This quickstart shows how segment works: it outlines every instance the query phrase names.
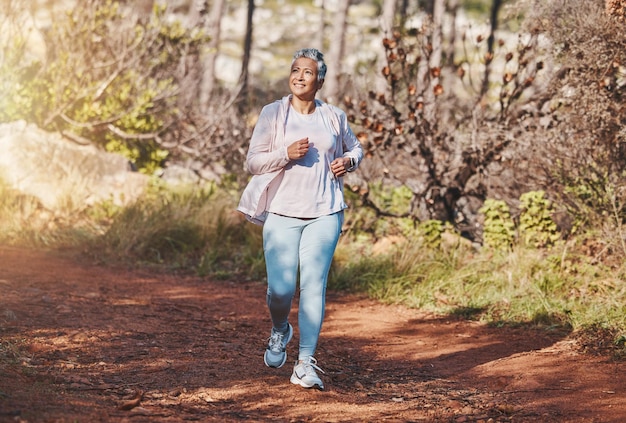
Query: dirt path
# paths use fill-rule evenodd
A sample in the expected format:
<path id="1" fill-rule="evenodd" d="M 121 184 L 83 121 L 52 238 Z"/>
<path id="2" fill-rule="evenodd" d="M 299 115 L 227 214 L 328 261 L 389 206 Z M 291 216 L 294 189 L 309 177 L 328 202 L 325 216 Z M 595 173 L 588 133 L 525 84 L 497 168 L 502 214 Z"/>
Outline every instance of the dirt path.
<path id="1" fill-rule="evenodd" d="M 326 392 L 306 390 L 289 384 L 290 364 L 278 369 L 267 369 L 261 361 L 270 322 L 264 304 L 265 286 L 258 282 L 219 281 L 99 267 L 47 253 L 0 247 L 0 422 L 170 422 L 195 421 L 362 422 L 626 422 L 626 363 L 579 354 L 567 334 L 523 329 L 488 328 L 477 323 L 438 318 L 398 306 L 386 306 L 367 299 L 330 293 L 326 320 L 317 357 L 325 373 Z M 289 363 L 295 355 L 297 340 L 289 345 Z"/>

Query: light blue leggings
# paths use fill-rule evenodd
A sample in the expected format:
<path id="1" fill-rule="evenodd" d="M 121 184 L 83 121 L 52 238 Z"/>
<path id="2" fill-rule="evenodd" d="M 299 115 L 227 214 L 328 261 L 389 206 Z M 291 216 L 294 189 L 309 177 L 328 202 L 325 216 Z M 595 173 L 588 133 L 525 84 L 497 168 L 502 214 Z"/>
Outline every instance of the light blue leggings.
<path id="1" fill-rule="evenodd" d="M 314 355 L 322 325 L 325 309 L 325 297 L 328 275 L 333 257 L 341 231 L 343 212 L 333 214 L 313 219 L 301 219 L 272 214 L 268 215 L 263 227 L 263 240 L 268 282 L 267 303 L 274 328 L 284 332 L 288 326 L 288 319 L 297 284 L 298 266 L 300 271 L 300 295 L 298 321 L 300 335 L 299 346 L 299 360 Z"/>

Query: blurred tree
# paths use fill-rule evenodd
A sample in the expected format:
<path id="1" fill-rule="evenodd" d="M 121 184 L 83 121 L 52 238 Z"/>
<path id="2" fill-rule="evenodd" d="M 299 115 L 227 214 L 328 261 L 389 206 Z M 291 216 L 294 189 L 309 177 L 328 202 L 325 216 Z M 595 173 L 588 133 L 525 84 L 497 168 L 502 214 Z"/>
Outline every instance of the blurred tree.
<path id="1" fill-rule="evenodd" d="M 205 21 L 204 27 L 209 37 L 209 41 L 206 47 L 206 51 L 204 54 L 203 65 L 202 82 L 200 88 L 200 111 L 205 114 L 209 108 L 209 102 L 214 91 L 216 83 L 216 60 L 219 53 L 219 47 L 221 36 L 221 22 L 225 4 L 225 0 L 214 0 L 212 3 L 209 16 Z"/>
<path id="2" fill-rule="evenodd" d="M 204 68 L 202 60 L 202 50 L 198 50 L 194 55 L 189 56 L 183 66 L 185 70 L 185 77 L 180 91 L 179 100 L 180 106 L 193 105 L 192 107 L 198 106 L 199 99 L 198 90 L 199 86 L 204 74 Z M 206 17 L 207 13 L 206 8 L 206 0 L 191 0 L 187 13 L 187 26 L 190 30 L 195 31 L 204 30 L 206 26 Z"/>
<path id="3" fill-rule="evenodd" d="M 239 102 L 239 108 L 240 112 L 244 113 L 248 110 L 249 94 L 249 66 L 250 62 L 253 38 L 253 17 L 255 8 L 255 4 L 254 0 L 248 0 L 247 5 L 247 15 L 246 28 L 243 49 L 241 74 L 239 80 L 240 89 Z"/>
<path id="4" fill-rule="evenodd" d="M 381 40 L 388 40 L 393 37 L 394 23 L 396 12 L 397 0 L 384 0 L 382 6 L 381 14 L 379 18 L 380 26 Z M 378 50 L 377 64 L 374 74 L 377 95 L 387 96 L 390 91 L 387 79 L 384 73 L 384 68 L 389 65 L 385 47 Z"/>
<path id="5" fill-rule="evenodd" d="M 567 218 L 561 223 L 575 228 L 592 226 L 608 232 L 603 238 L 607 244 L 626 239 L 623 228 L 626 221 L 626 104 L 626 41 L 624 35 L 624 23 L 607 14 L 601 3 L 584 0 L 555 0 L 548 3 L 535 2 L 524 29 L 535 32 L 552 42 L 545 46 L 546 56 L 558 61 L 559 66 L 550 76 L 548 90 L 532 99 L 533 108 L 519 110 L 525 128 L 531 129 L 517 139 L 529 146 L 534 161 L 541 166 L 540 170 L 551 179 L 546 191 L 560 199 L 559 204 L 568 209 Z M 611 3 L 617 8 L 621 4 Z"/>
<path id="6" fill-rule="evenodd" d="M 490 20 L 490 32 L 487 41 L 487 50 L 485 56 L 485 74 L 482 80 L 481 95 L 479 101 L 486 95 L 489 88 L 491 67 L 494 55 L 495 33 L 498 27 L 498 15 L 503 2 L 503 0 L 493 0 L 491 9 Z"/>
<path id="7" fill-rule="evenodd" d="M 342 73 L 342 67 L 345 44 L 345 38 L 348 12 L 350 4 L 350 0 L 339 0 L 336 4 L 338 8 L 334 19 L 327 58 L 328 68 L 323 92 L 326 100 L 331 103 L 336 103 L 338 99 L 340 88 L 340 80 Z"/>
<path id="8" fill-rule="evenodd" d="M 445 0 L 434 0 L 432 14 L 430 44 L 426 47 L 431 50 L 428 55 L 428 61 L 423 61 L 428 67 L 427 72 L 430 72 L 430 76 L 427 81 L 421 80 L 417 81 L 418 87 L 425 87 L 423 92 L 424 100 L 424 117 L 431 125 L 435 124 L 437 102 L 435 101 L 435 97 L 442 94 L 443 87 L 440 83 L 443 51 L 443 25 L 445 9 Z"/>
<path id="9" fill-rule="evenodd" d="M 326 31 L 326 0 L 321 0 L 319 10 L 319 27 L 316 32 L 313 43 L 311 47 L 319 49 L 321 51 L 325 51 L 324 40 L 324 35 Z"/>
<path id="10" fill-rule="evenodd" d="M 459 0 L 448 0 L 447 9 L 450 16 L 450 23 L 448 27 L 449 38 L 445 52 L 445 61 L 447 66 L 453 66 L 455 62 L 455 50 L 457 43 L 457 23 L 458 11 L 460 7 Z"/>

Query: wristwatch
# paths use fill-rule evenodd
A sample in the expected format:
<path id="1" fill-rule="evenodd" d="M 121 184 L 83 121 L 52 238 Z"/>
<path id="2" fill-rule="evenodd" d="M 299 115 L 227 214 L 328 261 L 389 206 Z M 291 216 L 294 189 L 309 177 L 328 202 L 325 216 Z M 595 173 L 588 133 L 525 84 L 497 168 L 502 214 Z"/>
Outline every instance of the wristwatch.
<path id="1" fill-rule="evenodd" d="M 350 162 L 350 167 L 346 170 L 349 172 L 353 171 L 355 169 L 356 163 L 355 159 L 351 157 L 349 158 Z"/>

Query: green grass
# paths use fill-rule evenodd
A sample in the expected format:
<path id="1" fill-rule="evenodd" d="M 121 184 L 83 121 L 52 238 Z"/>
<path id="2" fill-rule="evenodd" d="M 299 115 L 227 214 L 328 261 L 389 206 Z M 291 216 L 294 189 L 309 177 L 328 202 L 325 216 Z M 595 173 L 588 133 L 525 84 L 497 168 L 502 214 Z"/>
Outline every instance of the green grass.
<path id="1" fill-rule="evenodd" d="M 516 247 L 508 254 L 498 254 L 460 241 L 433 244 L 416 229 L 412 234 L 403 226 L 399 241 L 385 249 L 376 249 L 373 236 L 353 230 L 341 237 L 331 271 L 329 289 L 363 293 L 382 302 L 401 304 L 441 315 L 475 320 L 494 325 L 528 325 L 562 329 L 579 334 L 591 351 L 598 345 L 609 346 L 615 355 L 626 356 L 626 266 L 623 259 L 600 262 L 585 254 L 575 240 L 546 249 Z M 83 211 L 72 209 L 53 214 L 43 209 L 33 198 L 25 197 L 0 186 L 4 200 L 0 206 L 0 243 L 55 248 L 70 248 L 98 259 L 104 264 L 119 262 L 195 273 L 219 279 L 243 278 L 263 282 L 265 277 L 261 227 L 246 222 L 235 210 L 238 193 L 214 186 L 177 189 L 156 187 L 136 203 L 123 209 L 104 204 Z"/>
<path id="2" fill-rule="evenodd" d="M 68 207 L 53 213 L 43 208 L 35 199 L 4 188 L 0 182 L 0 192 L 3 198 L 0 208 L 0 242 L 12 245 L 72 249 L 88 255 L 103 263 L 123 262 L 130 264 L 157 266 L 226 278 L 233 275 L 255 278 L 262 278 L 264 267 L 262 253 L 260 228 L 243 221 L 235 210 L 235 196 L 226 190 L 210 185 L 206 187 L 166 187 L 155 185 L 141 199 L 125 208 L 117 207 L 108 202 L 83 210 Z"/>
<path id="3" fill-rule="evenodd" d="M 382 254 L 373 256 L 367 243 L 342 242 L 338 249 L 331 279 L 331 288 L 363 292 L 383 302 L 402 304 L 433 313 L 480 321 L 492 325 L 526 325 L 570 331 L 590 339 L 595 334 L 596 340 L 587 343 L 613 344 L 614 354 L 621 356 L 626 355 L 626 266 L 610 267 L 594 262 L 592 258 L 579 254 L 570 246 L 560 245 L 547 250 L 516 247 L 510 254 L 500 255 L 484 250 L 475 251 L 460 244 L 454 248 L 432 250 L 421 241 L 406 242 Z"/>

